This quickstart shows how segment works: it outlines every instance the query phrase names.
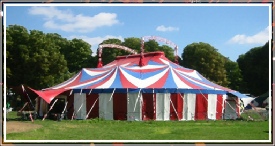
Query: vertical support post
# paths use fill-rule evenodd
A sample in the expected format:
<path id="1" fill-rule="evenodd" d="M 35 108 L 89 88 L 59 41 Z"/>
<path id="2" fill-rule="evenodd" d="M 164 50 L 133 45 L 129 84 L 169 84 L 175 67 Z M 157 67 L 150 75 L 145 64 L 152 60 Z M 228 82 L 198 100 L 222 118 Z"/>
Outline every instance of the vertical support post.
<path id="1" fill-rule="evenodd" d="M 140 53 L 140 60 L 139 65 L 140 67 L 144 66 L 144 59 L 143 61 L 144 57 L 144 39 L 142 36 L 141 41 L 141 46 L 140 50 L 141 48 Z"/>
<path id="2" fill-rule="evenodd" d="M 97 68 L 101 68 L 103 66 L 102 61 L 101 55 L 102 53 L 102 48 L 99 44 L 98 53 L 98 61 Z"/>
<path id="3" fill-rule="evenodd" d="M 179 64 L 178 59 L 178 47 L 177 45 L 174 49 L 175 61 L 176 64 Z"/>

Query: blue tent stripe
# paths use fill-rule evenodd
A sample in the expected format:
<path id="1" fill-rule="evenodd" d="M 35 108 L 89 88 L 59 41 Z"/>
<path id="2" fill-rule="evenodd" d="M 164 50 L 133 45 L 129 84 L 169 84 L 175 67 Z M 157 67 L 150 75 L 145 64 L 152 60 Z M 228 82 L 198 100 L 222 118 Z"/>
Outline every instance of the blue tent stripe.
<path id="1" fill-rule="evenodd" d="M 160 66 L 164 65 L 151 60 L 149 60 L 148 63 L 148 65 L 162 65 Z"/>
<path id="2" fill-rule="evenodd" d="M 164 88 L 178 88 L 175 82 L 174 81 L 173 76 L 172 78 L 171 68 L 170 70 L 169 68 L 168 73 L 169 71 L 168 76 L 163 87 Z"/>
<path id="3" fill-rule="evenodd" d="M 121 68 L 122 70 L 131 75 L 137 78 L 141 79 L 145 79 L 149 77 L 151 77 L 159 73 L 160 73 L 166 69 L 167 68 L 159 69 L 160 70 L 150 72 L 142 73 L 142 71 L 140 72 L 136 72 L 123 68 Z"/>
<path id="4" fill-rule="evenodd" d="M 123 87 L 121 83 L 119 71 L 119 69 L 116 70 L 117 74 L 114 81 L 111 85 L 110 88 L 123 88 Z"/>
<path id="5" fill-rule="evenodd" d="M 88 72 L 82 71 L 82 75 L 80 81 L 80 82 L 84 82 L 88 80 L 91 80 L 98 77 L 102 75 L 104 73 L 92 76 L 87 73 Z"/>
<path id="6" fill-rule="evenodd" d="M 205 89 L 209 90 L 213 89 L 206 86 L 205 85 L 199 84 L 193 81 L 188 78 L 187 77 L 193 78 L 191 79 L 198 80 L 196 79 L 195 78 L 188 75 L 187 75 L 183 76 L 180 72 L 179 74 L 180 76 L 192 84 L 201 88 L 201 89 Z M 206 83 L 202 81 L 200 82 L 203 82 L 205 84 L 209 85 L 210 87 L 210 85 Z M 184 76 L 188 76 L 186 77 Z"/>
<path id="7" fill-rule="evenodd" d="M 113 72 L 103 78 L 95 82 L 85 85 L 78 87 L 81 88 L 86 88 L 90 86 L 92 86 L 101 82 L 105 80 L 107 80 L 105 79 L 112 75 L 114 71 L 111 71 Z"/>

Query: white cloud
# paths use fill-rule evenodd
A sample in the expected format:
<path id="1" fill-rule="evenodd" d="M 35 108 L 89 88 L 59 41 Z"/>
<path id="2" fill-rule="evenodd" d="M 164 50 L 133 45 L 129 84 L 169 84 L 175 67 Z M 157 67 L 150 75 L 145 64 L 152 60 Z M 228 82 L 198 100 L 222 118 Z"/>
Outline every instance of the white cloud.
<path id="1" fill-rule="evenodd" d="M 240 34 L 236 35 L 233 37 L 228 41 L 229 43 L 240 44 L 265 44 L 269 39 L 269 27 L 266 27 L 265 29 L 261 31 L 254 35 L 250 36 L 248 36 L 244 34 Z"/>
<path id="2" fill-rule="evenodd" d="M 171 31 L 177 31 L 180 29 L 177 27 L 172 27 L 170 26 L 166 27 L 163 25 L 159 26 L 156 28 L 156 31 L 160 31 L 164 32 Z"/>
<path id="3" fill-rule="evenodd" d="M 82 32 L 80 33 L 90 32 L 100 27 L 106 26 L 110 26 L 121 23 L 120 22 L 117 18 L 117 14 L 115 13 L 99 13 L 93 16 L 87 16 L 80 14 L 76 15 L 71 12 L 72 11 L 66 10 L 60 10 L 55 7 L 33 7 L 29 9 L 29 14 L 34 15 L 39 15 L 43 16 L 45 21 L 44 26 L 45 27 L 53 29 L 59 29 L 68 32 Z"/>
<path id="4" fill-rule="evenodd" d="M 68 37 L 68 39 L 72 39 L 74 38 L 81 39 L 85 41 L 91 45 L 92 45 L 92 48 L 91 48 L 93 52 L 92 56 L 96 56 L 96 53 L 98 45 L 104 41 L 105 40 L 113 38 L 120 39 L 118 40 L 124 41 L 124 38 L 121 36 L 105 35 L 107 36 L 101 37 L 90 37 L 82 35 L 80 36 L 72 36 Z"/>

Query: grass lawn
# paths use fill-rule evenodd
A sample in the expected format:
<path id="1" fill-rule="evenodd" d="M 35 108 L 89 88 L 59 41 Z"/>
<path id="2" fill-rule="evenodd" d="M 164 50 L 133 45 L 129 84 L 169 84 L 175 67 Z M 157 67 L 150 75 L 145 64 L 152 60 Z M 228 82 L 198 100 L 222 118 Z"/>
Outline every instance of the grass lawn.
<path id="1" fill-rule="evenodd" d="M 268 135 L 269 125 L 268 121 L 226 121 L 222 120 L 218 121 L 136 121 L 132 122 L 128 121 L 107 121 L 98 119 L 82 120 L 65 120 L 59 121 L 47 120 L 43 121 L 40 119 L 36 119 L 33 124 L 31 121 L 18 121 L 18 123 L 23 123 L 33 125 L 42 125 L 38 128 L 23 132 L 13 132 L 7 134 L 7 140 L 268 140 Z M 11 112 L 7 114 L 8 122 L 17 120 L 16 112 Z"/>

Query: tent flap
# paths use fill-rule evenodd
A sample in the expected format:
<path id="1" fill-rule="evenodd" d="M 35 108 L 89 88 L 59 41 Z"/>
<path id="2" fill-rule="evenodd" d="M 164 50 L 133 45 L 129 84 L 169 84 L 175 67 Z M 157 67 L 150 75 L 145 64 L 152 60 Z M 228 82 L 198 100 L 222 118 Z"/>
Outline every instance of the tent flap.
<path id="1" fill-rule="evenodd" d="M 28 88 L 30 89 L 34 92 L 39 96 L 45 100 L 48 104 L 52 101 L 52 99 L 65 91 L 66 91 L 66 89 L 62 89 L 50 90 L 45 91 L 35 90 L 29 87 Z"/>

